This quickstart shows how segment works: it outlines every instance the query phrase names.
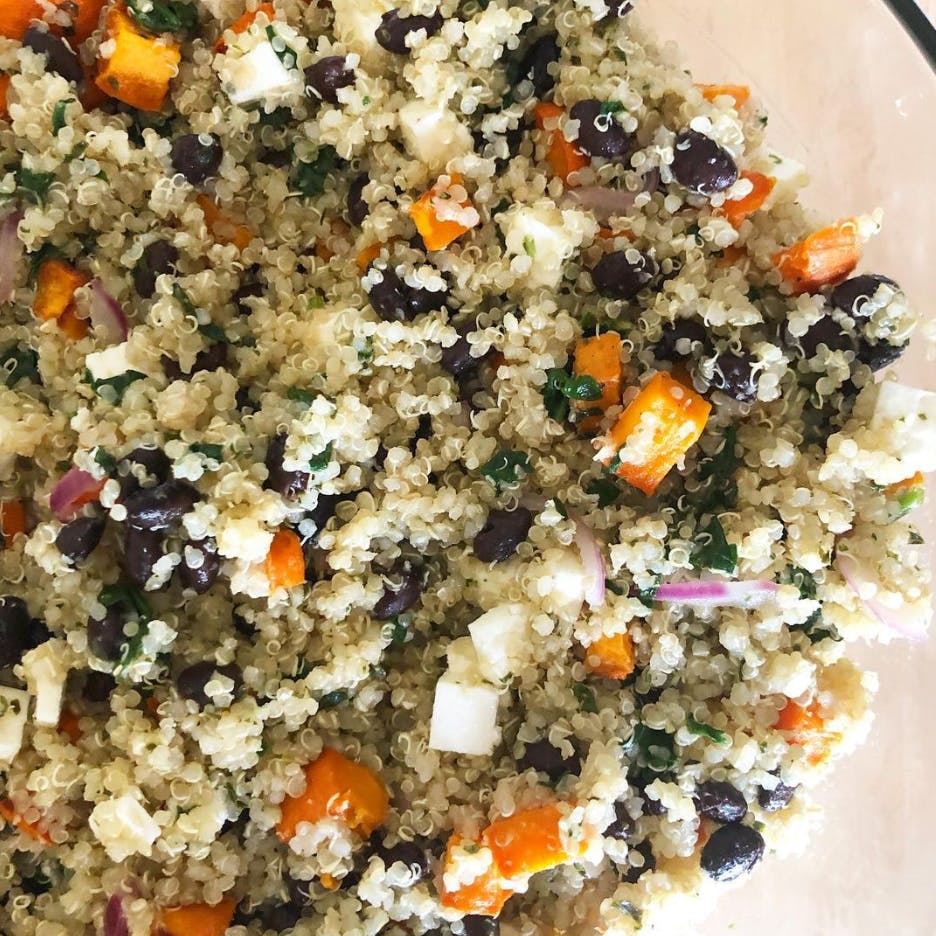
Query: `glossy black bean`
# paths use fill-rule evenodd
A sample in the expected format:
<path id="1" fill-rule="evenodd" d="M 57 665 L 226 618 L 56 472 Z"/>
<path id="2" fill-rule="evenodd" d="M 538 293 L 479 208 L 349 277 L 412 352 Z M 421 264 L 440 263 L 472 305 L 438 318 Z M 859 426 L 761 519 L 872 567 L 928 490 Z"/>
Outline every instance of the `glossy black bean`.
<path id="1" fill-rule="evenodd" d="M 633 0 L 606 0 L 609 10 L 608 18 L 622 18 L 628 14 L 633 8 Z"/>
<path id="2" fill-rule="evenodd" d="M 115 678 L 109 673 L 89 669 L 86 673 L 82 695 L 87 701 L 100 704 L 108 701 L 111 696 L 116 689 L 117 685 Z"/>
<path id="3" fill-rule="evenodd" d="M 334 105 L 339 103 L 337 91 L 353 85 L 355 81 L 355 74 L 353 70 L 347 67 L 345 56 L 329 56 L 321 59 L 305 69 L 304 75 L 307 95 L 314 100 L 319 99 Z"/>
<path id="4" fill-rule="evenodd" d="M 186 483 L 179 481 L 168 481 L 155 487 L 140 490 L 129 497 L 124 504 L 127 514 L 127 522 L 138 529 L 154 531 L 164 530 L 180 519 L 193 508 L 200 498 L 199 492 Z"/>
<path id="5" fill-rule="evenodd" d="M 46 56 L 46 70 L 59 74 L 68 81 L 77 84 L 81 83 L 85 77 L 78 55 L 65 40 L 56 36 L 45 30 L 35 26 L 30 26 L 24 33 L 22 42 L 24 46 L 30 48 L 35 52 Z"/>
<path id="6" fill-rule="evenodd" d="M 581 761 L 579 756 L 574 753 L 568 757 L 564 757 L 560 750 L 544 738 L 526 743 L 524 751 L 517 762 L 518 770 L 523 771 L 531 768 L 539 772 L 545 773 L 554 782 L 567 773 L 578 775 L 581 769 Z"/>
<path id="7" fill-rule="evenodd" d="M 481 363 L 481 359 L 471 356 L 471 345 L 467 337 L 476 330 L 475 322 L 465 322 L 456 326 L 456 330 L 459 336 L 454 345 L 442 349 L 441 366 L 454 377 L 459 380 L 471 373 L 477 371 Z"/>
<path id="8" fill-rule="evenodd" d="M 646 254 L 632 248 L 627 250 L 615 251 L 605 255 L 592 270 L 592 277 L 596 290 L 603 296 L 617 300 L 630 301 L 643 289 L 650 285 L 656 275 L 657 269 L 654 260 Z"/>
<path id="9" fill-rule="evenodd" d="M 441 310 L 446 307 L 448 298 L 448 290 L 436 291 L 420 288 L 414 288 L 410 287 L 407 299 L 408 318 L 412 319 L 419 315 Z"/>
<path id="10" fill-rule="evenodd" d="M 30 641 L 31 618 L 27 606 L 23 600 L 14 596 L 2 596 L 0 600 L 0 667 L 12 666 L 20 662 L 24 653 L 33 646 Z"/>
<path id="11" fill-rule="evenodd" d="M 595 99 L 591 99 L 578 102 L 571 108 L 570 117 L 580 123 L 576 145 L 590 156 L 611 159 L 621 158 L 628 153 L 631 143 L 631 137 L 608 109 L 606 103 Z"/>
<path id="12" fill-rule="evenodd" d="M 150 298 L 155 294 L 158 275 L 175 273 L 179 257 L 179 252 L 173 244 L 166 240 L 157 240 L 144 247 L 142 255 L 133 270 L 133 281 L 136 292 L 143 298 Z"/>
<path id="13" fill-rule="evenodd" d="M 167 480 L 170 472 L 172 462 L 162 449 L 156 448 L 137 447 L 124 456 L 124 460 L 143 467 L 149 476 L 156 478 L 160 482 Z"/>
<path id="14" fill-rule="evenodd" d="M 420 600 L 422 593 L 421 573 L 407 561 L 398 560 L 390 571 L 383 576 L 384 588 L 383 594 L 374 607 L 372 614 L 375 620 L 384 621 L 389 620 L 410 609 Z"/>
<path id="15" fill-rule="evenodd" d="M 709 344 L 709 336 L 705 325 L 697 319 L 679 318 L 672 323 L 664 326 L 662 334 L 654 349 L 654 354 L 657 359 L 668 361 L 674 361 L 695 356 L 694 352 L 705 349 Z"/>
<path id="16" fill-rule="evenodd" d="M 194 701 L 201 709 L 212 703 L 212 697 L 207 694 L 205 688 L 210 681 L 215 678 L 216 673 L 234 681 L 234 694 L 238 691 L 242 682 L 242 674 L 239 666 L 233 663 L 221 665 L 209 660 L 196 663 L 189 666 L 179 672 L 175 681 L 178 693 L 181 697 Z"/>
<path id="17" fill-rule="evenodd" d="M 763 810 L 770 813 L 780 811 L 788 806 L 796 792 L 795 788 L 778 781 L 776 786 L 771 790 L 761 786 L 758 791 L 758 803 Z"/>
<path id="18" fill-rule="evenodd" d="M 642 859 L 642 863 L 629 864 L 621 879 L 626 883 L 632 884 L 636 883 L 645 874 L 655 870 L 656 866 L 656 859 L 649 841 L 645 840 L 637 845 L 631 852 L 631 856 L 635 851 Z"/>
<path id="19" fill-rule="evenodd" d="M 424 30 L 427 37 L 432 37 L 440 31 L 444 22 L 442 15 L 438 11 L 430 16 L 421 15 L 401 16 L 398 10 L 392 10 L 384 14 L 375 34 L 377 41 L 381 47 L 395 54 L 407 55 L 411 52 L 409 43 L 413 41 L 417 32 Z"/>
<path id="20" fill-rule="evenodd" d="M 155 564 L 163 556 L 163 535 L 160 531 L 142 530 L 132 526 L 127 526 L 123 546 L 123 568 L 129 580 L 142 589 L 152 575 Z"/>
<path id="21" fill-rule="evenodd" d="M 184 176 L 187 181 L 194 185 L 200 185 L 218 172 L 223 156 L 223 149 L 219 138 L 212 134 L 187 134 L 178 138 L 173 142 L 171 150 L 171 163 L 174 170 Z"/>
<path id="22" fill-rule="evenodd" d="M 422 879 L 428 874 L 430 868 L 428 856 L 425 849 L 413 842 L 401 841 L 388 848 L 383 846 L 378 847 L 375 852 L 382 860 L 387 869 L 398 862 L 406 866 L 411 876 L 413 883 Z"/>
<path id="23" fill-rule="evenodd" d="M 269 474 L 264 487 L 277 493 L 287 499 L 292 499 L 300 495 L 307 489 L 310 479 L 310 473 L 298 470 L 287 470 L 283 466 L 287 437 L 286 433 L 281 433 L 269 440 L 265 461 L 265 465 Z"/>
<path id="24" fill-rule="evenodd" d="M 368 294 L 371 305 L 383 321 L 403 321 L 409 319 L 408 288 L 394 270 L 388 267 L 381 270 L 381 280 L 370 287 Z"/>
<path id="25" fill-rule="evenodd" d="M 880 371 L 897 362 L 907 349 L 908 345 L 893 345 L 883 341 L 873 344 L 864 339 L 859 342 L 857 358 L 875 372 Z"/>
<path id="26" fill-rule="evenodd" d="M 764 838 L 756 830 L 747 826 L 733 824 L 724 826 L 716 830 L 703 847 L 701 855 L 701 866 L 703 871 L 714 880 L 727 882 L 734 880 L 750 872 L 763 856 L 765 848 Z"/>
<path id="27" fill-rule="evenodd" d="M 519 507 L 514 510 L 493 509 L 489 513 L 484 527 L 474 539 L 474 555 L 483 562 L 502 562 L 513 556 L 521 543 L 526 539 L 533 521 L 533 513 L 525 507 Z"/>
<path id="28" fill-rule="evenodd" d="M 93 655 L 108 662 L 115 662 L 120 658 L 123 644 L 128 640 L 124 632 L 124 621 L 122 613 L 118 607 L 113 605 L 107 609 L 103 618 L 91 618 L 88 623 L 87 628 L 88 647 Z"/>
<path id="29" fill-rule="evenodd" d="M 737 181 L 738 175 L 737 167 L 731 155 L 711 138 L 694 130 L 686 130 L 679 134 L 676 140 L 672 168 L 673 173 L 678 182 L 694 193 L 710 196 L 727 189 Z"/>
<path id="30" fill-rule="evenodd" d="M 520 66 L 520 78 L 529 81 L 532 85 L 534 98 L 542 100 L 552 93 L 556 83 L 556 74 L 558 69 L 553 67 L 558 63 L 560 56 L 560 50 L 555 33 L 543 35 L 533 43 L 525 55 Z"/>
<path id="31" fill-rule="evenodd" d="M 228 345 L 223 342 L 215 342 L 197 353 L 190 370 L 183 370 L 179 362 L 164 354 L 161 358 L 164 375 L 171 381 L 179 380 L 200 372 L 210 372 L 226 368 L 228 356 Z"/>
<path id="32" fill-rule="evenodd" d="M 410 438 L 408 448 L 414 456 L 418 450 L 418 442 L 428 440 L 432 437 L 432 418 L 427 414 L 421 414 L 418 419 L 415 431 Z"/>
<path id="33" fill-rule="evenodd" d="M 290 903 L 264 905 L 253 919 L 259 919 L 265 928 L 272 929 L 279 934 L 294 927 L 302 917 L 301 909 Z"/>
<path id="34" fill-rule="evenodd" d="M 818 352 L 820 345 L 825 345 L 830 351 L 853 350 L 855 346 L 854 337 L 830 316 L 825 316 L 809 328 L 805 334 L 797 339 L 787 331 L 784 336 L 787 344 L 799 351 L 807 359 L 813 358 Z"/>
<path id="35" fill-rule="evenodd" d="M 707 818 L 720 823 L 729 823 L 742 821 L 747 812 L 747 803 L 743 794 L 732 785 L 726 782 L 710 780 L 704 782 L 697 787 L 694 798 L 699 814 Z"/>
<path id="36" fill-rule="evenodd" d="M 87 558 L 99 544 L 105 528 L 105 520 L 95 517 L 81 517 L 63 525 L 56 538 L 56 545 L 60 553 L 72 563 L 77 563 Z"/>
<path id="37" fill-rule="evenodd" d="M 217 551 L 216 543 L 212 538 L 193 541 L 187 541 L 183 550 L 183 559 L 177 568 L 183 587 L 191 589 L 197 594 L 204 594 L 210 589 L 216 580 L 220 569 L 220 558 Z M 187 562 L 185 553 L 188 548 L 194 549 L 201 553 L 202 563 L 196 568 L 190 567 Z"/>
<path id="38" fill-rule="evenodd" d="M 627 810 L 624 803 L 619 802 L 614 805 L 615 818 L 611 823 L 604 831 L 604 836 L 610 838 L 621 841 L 625 841 L 631 833 L 634 827 L 634 821 Z"/>
<path id="39" fill-rule="evenodd" d="M 306 581 L 312 583 L 329 579 L 331 574 L 328 564 L 328 552 L 315 545 L 315 538 L 303 542 L 303 554 L 305 563 Z"/>
<path id="40" fill-rule="evenodd" d="M 347 207 L 348 220 L 355 226 L 361 226 L 369 214 L 370 209 L 367 201 L 364 196 L 364 190 L 371 180 L 366 173 L 362 173 L 353 180 L 349 189 Z"/>
<path id="41" fill-rule="evenodd" d="M 311 902 L 311 891 L 313 886 L 312 882 L 297 879 L 287 876 L 284 881 L 289 897 L 289 902 L 300 908 L 308 906 Z"/>
<path id="42" fill-rule="evenodd" d="M 312 520 L 316 527 L 316 532 L 322 530 L 328 522 L 335 514 L 335 510 L 341 499 L 338 495 L 319 493 L 317 502 L 315 508 L 308 512 L 307 517 Z"/>
<path id="43" fill-rule="evenodd" d="M 873 309 L 868 310 L 867 306 L 882 285 L 887 285 L 896 291 L 900 291 L 899 285 L 888 277 L 878 274 L 864 274 L 850 278 L 837 286 L 830 295 L 830 301 L 834 307 L 857 319 L 864 319 L 869 317 Z"/>
<path id="44" fill-rule="evenodd" d="M 756 399 L 757 389 L 754 370 L 756 363 L 754 356 L 746 352 L 738 354 L 731 352 L 724 352 L 718 356 L 712 380 L 712 388 L 723 392 L 727 395 L 740 402 L 752 402 Z"/>
<path id="45" fill-rule="evenodd" d="M 245 302 L 246 299 L 263 297 L 265 289 L 262 283 L 256 282 L 248 282 L 240 285 L 234 293 L 232 297 L 236 309 L 239 315 L 244 316 L 250 315 L 253 310 L 251 304 Z"/>
<path id="46" fill-rule="evenodd" d="M 479 915 L 466 915 L 462 920 L 464 936 L 499 936 L 500 932 L 500 924 L 497 918 Z"/>

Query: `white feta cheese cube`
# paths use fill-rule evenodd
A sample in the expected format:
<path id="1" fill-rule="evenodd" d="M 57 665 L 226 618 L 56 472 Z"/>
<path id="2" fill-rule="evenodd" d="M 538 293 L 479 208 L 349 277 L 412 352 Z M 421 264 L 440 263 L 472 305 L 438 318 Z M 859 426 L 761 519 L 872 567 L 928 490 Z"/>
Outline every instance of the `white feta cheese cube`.
<path id="1" fill-rule="evenodd" d="M 148 857 L 152 854 L 152 846 L 160 834 L 160 828 L 134 795 L 126 794 L 95 805 L 89 819 L 89 826 L 113 862 L 119 862 L 132 855 L 138 854 Z"/>
<path id="2" fill-rule="evenodd" d="M 499 684 L 521 669 L 531 659 L 530 624 L 530 612 L 524 604 L 510 603 L 495 607 L 472 622 L 468 628 L 482 676 L 493 683 Z"/>
<path id="3" fill-rule="evenodd" d="M 376 33 L 384 14 L 395 7 L 387 0 L 333 0 L 335 34 L 350 50 L 359 54 L 365 64 L 374 64 L 374 60 L 379 60 L 385 53 L 376 40 Z"/>
<path id="4" fill-rule="evenodd" d="M 273 101 L 287 94 L 302 91 L 302 80 L 298 71 L 294 69 L 286 69 L 269 41 L 264 41 L 242 55 L 229 54 L 225 58 L 219 73 L 222 84 L 232 104 L 242 105 L 260 101 Z"/>
<path id="5" fill-rule="evenodd" d="M 27 692 L 21 690 L 0 686 L 0 763 L 10 763 L 18 753 L 22 744 L 29 703 L 29 696 Z"/>
<path id="6" fill-rule="evenodd" d="M 457 682 L 446 675 L 439 680 L 436 685 L 430 728 L 429 747 L 436 750 L 479 756 L 488 756 L 492 754 L 499 738 L 497 723 L 498 692 L 489 685 L 471 685 Z"/>
<path id="7" fill-rule="evenodd" d="M 35 698 L 34 719 L 38 725 L 57 726 L 60 717 L 64 688 L 69 669 L 61 657 L 59 641 L 48 641 L 29 652 L 23 657 L 22 665 L 30 692 Z"/>
<path id="8" fill-rule="evenodd" d="M 416 100 L 403 106 L 399 112 L 399 121 L 405 147 L 410 154 L 432 170 L 442 171 L 451 159 L 461 156 L 472 150 L 472 140 L 469 130 L 445 104 Z"/>
<path id="9" fill-rule="evenodd" d="M 85 359 L 85 365 L 95 380 L 104 380 L 122 375 L 132 368 L 127 356 L 129 345 L 127 341 L 107 348 L 101 351 L 89 353 Z"/>
<path id="10" fill-rule="evenodd" d="M 879 386 L 870 428 L 880 434 L 879 448 L 905 465 L 908 477 L 917 472 L 931 472 L 936 470 L 936 393 L 919 389 L 892 381 L 885 381 Z"/>
<path id="11" fill-rule="evenodd" d="M 483 681 L 480 668 L 478 655 L 471 637 L 464 637 L 451 641 L 447 648 L 447 670 L 446 674 L 452 681 L 473 684 L 478 684 Z"/>

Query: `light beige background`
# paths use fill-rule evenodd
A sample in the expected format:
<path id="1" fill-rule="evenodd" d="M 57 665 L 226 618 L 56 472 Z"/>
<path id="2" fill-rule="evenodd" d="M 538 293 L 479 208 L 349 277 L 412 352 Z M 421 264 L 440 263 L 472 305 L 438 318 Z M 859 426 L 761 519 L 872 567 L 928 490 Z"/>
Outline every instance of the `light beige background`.
<path id="1" fill-rule="evenodd" d="M 840 217 L 880 206 L 885 209 L 885 233 L 869 248 L 862 268 L 887 273 L 900 281 L 917 307 L 930 318 L 936 309 L 936 78 L 880 0 L 642 0 L 637 11 L 660 35 L 678 41 L 700 82 L 747 81 L 770 111 L 769 133 L 774 146 L 808 165 L 814 180 L 805 199 L 828 217 Z M 728 890 L 704 930 L 692 930 L 692 936 L 936 936 L 936 669 L 936 638 L 921 646 L 860 647 L 856 655 L 881 676 L 876 721 L 869 745 L 843 764 L 819 795 L 827 818 L 802 859 L 766 861 L 742 887 Z M 900 379 L 936 391 L 936 367 L 918 344 L 900 367 Z M 936 542 L 936 508 L 930 503 L 922 527 L 929 542 Z M 924 0 L 923 7 L 936 18 L 936 0 Z"/>

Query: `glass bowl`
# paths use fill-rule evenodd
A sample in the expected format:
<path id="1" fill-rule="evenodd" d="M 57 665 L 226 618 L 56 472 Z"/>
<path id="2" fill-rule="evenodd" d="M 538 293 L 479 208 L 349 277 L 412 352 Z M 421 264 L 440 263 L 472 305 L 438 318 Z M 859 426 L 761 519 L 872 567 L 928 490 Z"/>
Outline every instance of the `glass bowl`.
<path id="1" fill-rule="evenodd" d="M 867 249 L 862 270 L 886 273 L 900 282 L 918 309 L 925 313 L 934 291 L 936 229 L 931 206 L 936 139 L 936 29 L 911 0 L 642 0 L 633 12 L 663 40 L 675 41 L 698 82 L 749 84 L 769 113 L 768 135 L 773 147 L 805 164 L 812 180 L 803 200 L 828 220 L 883 207 L 885 228 Z M 928 703 L 936 665 L 936 642 L 916 646 L 856 647 L 853 654 L 880 676 L 877 716 L 868 744 L 839 767 L 817 796 L 826 816 L 801 858 L 765 862 L 747 883 L 725 895 L 699 936 L 878 936 L 882 933 L 928 936 L 936 932 L 936 892 L 930 848 L 936 837 L 936 811 L 929 806 L 936 763 L 936 738 Z M 920 335 L 897 370 L 901 380 L 936 391 L 936 368 Z M 936 541 L 936 511 L 930 503 L 920 526 L 927 541 Z M 920 0 L 934 16 L 936 1 Z"/>

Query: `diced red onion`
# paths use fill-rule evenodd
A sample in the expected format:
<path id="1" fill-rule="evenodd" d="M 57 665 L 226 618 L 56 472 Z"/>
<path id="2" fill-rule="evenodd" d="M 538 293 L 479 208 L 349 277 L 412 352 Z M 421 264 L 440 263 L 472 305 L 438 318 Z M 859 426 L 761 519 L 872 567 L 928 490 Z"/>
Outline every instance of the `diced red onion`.
<path id="1" fill-rule="evenodd" d="M 699 607 L 754 607 L 771 598 L 777 591 L 779 586 L 775 582 L 768 580 L 734 581 L 706 581 L 696 580 L 690 581 L 660 584 L 655 594 L 655 600 L 662 602 L 684 604 Z"/>
<path id="2" fill-rule="evenodd" d="M 590 527 L 582 519 L 572 516 L 575 523 L 575 543 L 578 548 L 584 569 L 585 578 L 584 587 L 584 598 L 590 608 L 597 608 L 603 604 L 606 596 L 606 569 L 601 549 Z"/>
<path id="3" fill-rule="evenodd" d="M 909 604 L 903 600 L 896 609 L 883 603 L 873 597 L 865 597 L 862 593 L 863 586 L 873 585 L 876 591 L 880 586 L 875 576 L 858 560 L 850 554 L 841 552 L 836 555 L 835 566 L 859 598 L 867 611 L 883 625 L 892 631 L 915 641 L 921 641 L 926 639 L 932 612 L 929 602 L 924 600 L 915 604 Z"/>
<path id="4" fill-rule="evenodd" d="M 129 327 L 128 322 L 120 306 L 107 290 L 99 279 L 94 279 L 90 284 L 90 320 L 96 336 L 109 344 L 115 344 L 125 341 L 129 333 Z"/>
<path id="5" fill-rule="evenodd" d="M 24 248 L 18 236 L 18 225 L 23 216 L 22 210 L 15 210 L 8 214 L 0 226 L 0 304 L 9 302 L 13 296 L 18 270 L 23 260 Z"/>
<path id="6" fill-rule="evenodd" d="M 600 186 L 588 186 L 569 189 L 564 200 L 570 205 L 585 208 L 593 213 L 597 221 L 604 223 L 614 216 L 626 215 L 633 209 L 637 198 L 643 192 L 653 193 L 659 185 L 659 173 L 655 172 L 645 176 L 645 186 L 641 191 L 633 192 L 626 189 L 617 189 Z"/>
<path id="7" fill-rule="evenodd" d="M 101 481 L 97 479 L 91 474 L 76 467 L 72 467 L 57 483 L 50 494 L 50 509 L 57 519 L 63 522 L 67 522 L 73 519 L 82 505 L 95 499 L 101 488 Z"/>
<path id="8" fill-rule="evenodd" d="M 129 936 L 129 927 L 123 905 L 124 899 L 123 895 L 113 894 L 108 900 L 105 910 L 103 928 L 103 936 Z"/>

